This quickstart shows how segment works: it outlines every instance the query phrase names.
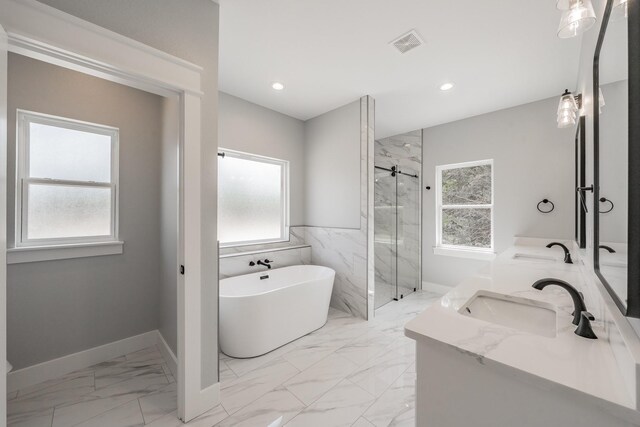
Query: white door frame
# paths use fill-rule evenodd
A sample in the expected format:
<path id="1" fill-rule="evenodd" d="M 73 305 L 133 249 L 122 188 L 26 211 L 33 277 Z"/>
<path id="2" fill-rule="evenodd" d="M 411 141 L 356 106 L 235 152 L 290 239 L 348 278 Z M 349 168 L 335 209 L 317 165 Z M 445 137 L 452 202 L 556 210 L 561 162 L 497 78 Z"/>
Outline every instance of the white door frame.
<path id="1" fill-rule="evenodd" d="M 6 225 L 7 154 L 7 60 L 8 40 L 7 33 L 0 24 L 0 361 L 1 365 L 4 369 L 0 369 L 0 425 L 6 425 L 2 422 L 7 418 L 6 389 L 6 363 L 1 361 L 6 361 L 6 322 L 6 272 L 7 268 L 6 259 L 7 238 Z"/>
<path id="2" fill-rule="evenodd" d="M 40 3 L 34 0 L 0 0 L 0 27 L 6 31 L 9 51 L 160 95 L 180 98 L 180 225 L 178 263 L 185 266 L 186 274 L 183 276 L 176 272 L 178 279 L 178 416 L 184 421 L 188 421 L 220 403 L 219 382 L 202 390 L 201 345 L 202 328 L 201 315 L 201 250 L 203 237 L 200 232 L 203 219 L 201 209 L 202 168 L 201 161 L 202 144 L 201 131 L 201 67 L 178 58 Z M 1 79 L 6 78 L 7 66 L 0 47 L 0 128 L 0 176 L 0 363 L 6 359 L 6 265 L 4 261 L 6 249 L 6 180 L 6 83 Z M 6 375 L 1 375 L 0 384 L 0 420 L 6 419 Z"/>

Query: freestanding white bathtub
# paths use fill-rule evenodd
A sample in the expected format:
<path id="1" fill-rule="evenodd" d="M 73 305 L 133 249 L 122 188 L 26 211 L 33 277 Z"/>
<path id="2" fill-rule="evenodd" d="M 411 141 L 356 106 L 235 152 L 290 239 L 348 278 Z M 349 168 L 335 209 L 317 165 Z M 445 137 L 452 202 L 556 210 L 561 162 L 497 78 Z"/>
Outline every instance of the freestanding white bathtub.
<path id="1" fill-rule="evenodd" d="M 220 344 L 222 352 L 229 356 L 237 358 L 249 358 L 264 354 L 322 327 L 326 322 L 335 275 L 335 271 L 326 267 L 310 265 L 300 265 L 269 270 L 220 280 Z"/>

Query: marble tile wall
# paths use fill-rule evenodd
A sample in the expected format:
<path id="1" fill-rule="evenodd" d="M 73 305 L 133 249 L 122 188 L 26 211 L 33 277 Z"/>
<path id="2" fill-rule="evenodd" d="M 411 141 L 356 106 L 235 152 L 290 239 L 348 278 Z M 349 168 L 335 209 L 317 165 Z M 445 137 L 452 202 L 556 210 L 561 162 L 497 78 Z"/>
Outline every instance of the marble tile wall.
<path id="1" fill-rule="evenodd" d="M 334 269 L 336 273 L 331 301 L 331 306 L 352 315 L 366 319 L 367 315 L 367 242 L 363 230 L 329 228 L 321 227 L 306 227 L 306 240 L 312 247 L 312 264 L 322 265 Z"/>
<path id="2" fill-rule="evenodd" d="M 397 166 L 400 171 L 411 174 L 417 174 L 419 178 L 409 177 L 401 174 L 393 177 L 387 171 L 375 170 L 375 194 L 374 198 L 375 212 L 375 265 L 376 297 L 375 306 L 378 307 L 395 297 L 395 292 L 389 290 L 394 288 L 396 284 L 403 289 L 399 289 L 400 293 L 410 292 L 415 288 L 420 288 L 421 280 L 421 196 L 422 130 L 412 132 L 375 141 L 375 165 L 387 168 Z"/>

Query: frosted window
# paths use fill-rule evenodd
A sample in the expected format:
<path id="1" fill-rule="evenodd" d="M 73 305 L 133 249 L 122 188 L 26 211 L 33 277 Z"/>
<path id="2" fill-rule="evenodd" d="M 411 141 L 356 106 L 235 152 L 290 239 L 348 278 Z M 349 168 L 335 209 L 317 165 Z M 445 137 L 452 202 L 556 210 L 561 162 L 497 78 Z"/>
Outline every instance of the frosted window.
<path id="1" fill-rule="evenodd" d="M 492 235 L 493 231 L 492 213 L 493 205 L 492 160 L 452 165 L 440 166 L 436 169 L 439 173 L 437 190 L 438 204 L 438 217 L 437 226 L 438 246 L 458 247 L 470 249 L 485 250 L 491 250 L 493 243 Z"/>
<path id="2" fill-rule="evenodd" d="M 219 158 L 219 176 L 218 199 L 219 204 L 218 223 L 219 238 L 222 244 L 239 243 L 279 240 L 284 238 L 286 219 L 286 161 L 277 161 L 225 151 L 225 157 Z"/>
<path id="3" fill-rule="evenodd" d="M 111 182 L 111 135 L 106 135 L 41 124 L 31 122 L 29 130 L 29 176 L 36 178 L 49 178 L 61 180 L 104 182 Z"/>
<path id="4" fill-rule="evenodd" d="M 111 188 L 53 185 L 30 184 L 28 188 L 28 200 L 27 231 L 28 239 L 47 239 L 70 238 L 88 236 L 111 236 Z"/>
<path id="5" fill-rule="evenodd" d="M 17 239 L 16 246 L 50 245 L 117 241 L 118 150 L 119 131 L 115 128 L 36 113 L 18 110 L 18 148 L 16 205 L 18 209 L 16 220 Z"/>

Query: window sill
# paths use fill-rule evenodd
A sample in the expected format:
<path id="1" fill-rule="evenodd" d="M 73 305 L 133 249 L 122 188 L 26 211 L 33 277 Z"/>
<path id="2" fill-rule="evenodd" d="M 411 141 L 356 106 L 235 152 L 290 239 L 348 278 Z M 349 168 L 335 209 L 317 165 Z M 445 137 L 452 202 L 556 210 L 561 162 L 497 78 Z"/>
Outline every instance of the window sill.
<path id="1" fill-rule="evenodd" d="M 270 240 L 252 241 L 237 243 L 220 243 L 220 249 L 229 249 L 240 248 L 244 247 L 266 245 L 279 243 L 290 242 L 290 237 L 285 238 Z M 289 232 L 287 230 L 287 236 L 289 236 Z"/>
<path id="2" fill-rule="evenodd" d="M 114 241 L 112 242 L 103 242 L 46 246 L 24 247 L 9 248 L 7 251 L 7 264 L 14 264 L 45 261 L 80 258 L 122 254 L 124 242 L 120 241 Z"/>
<path id="3" fill-rule="evenodd" d="M 453 248 L 435 247 L 434 246 L 433 251 L 435 255 L 449 256 L 454 257 L 470 259 L 489 261 L 493 260 L 496 256 L 495 252 L 478 250 L 470 250 Z"/>

